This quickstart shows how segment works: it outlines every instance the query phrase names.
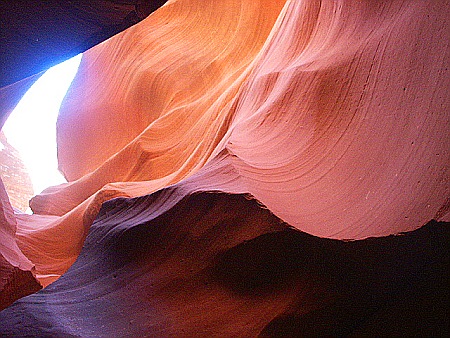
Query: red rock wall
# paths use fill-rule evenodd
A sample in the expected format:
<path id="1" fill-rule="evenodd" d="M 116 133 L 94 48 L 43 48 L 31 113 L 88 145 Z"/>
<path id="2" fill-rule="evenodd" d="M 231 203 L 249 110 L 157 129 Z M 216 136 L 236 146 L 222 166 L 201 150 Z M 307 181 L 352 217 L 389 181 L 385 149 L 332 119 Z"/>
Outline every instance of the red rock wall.
<path id="1" fill-rule="evenodd" d="M 19 154 L 16 149 L 9 144 L 3 132 L 0 132 L 0 176 L 2 179 L 12 206 L 25 213 L 29 206 L 29 201 L 33 195 L 33 186 L 27 170 L 24 165 Z"/>
<path id="2" fill-rule="evenodd" d="M 35 215 L 15 215 L 17 230 L 13 236 L 24 255 L 34 264 L 37 278 L 45 286 L 57 280 L 44 291 L 21 301 L 4 312 L 3 321 L 9 323 L 5 332 L 16 334 L 21 329 L 14 313 L 35 314 L 39 303 L 49 304 L 29 334 L 48 334 L 73 335 L 93 336 L 115 332 L 169 336 L 218 334 L 243 336 L 266 335 L 344 335 L 371 332 L 370 321 L 379 330 L 388 313 L 399 311 L 398 319 L 408 315 L 407 308 L 437 305 L 435 316 L 417 311 L 410 315 L 422 330 L 431 317 L 439 318 L 428 334 L 449 332 L 443 309 L 447 295 L 446 282 L 448 224 L 430 223 L 433 230 L 418 229 L 433 219 L 447 220 L 449 208 L 450 110 L 448 69 L 450 32 L 448 25 L 450 7 L 447 1 L 317 1 L 175 0 L 169 2 L 140 23 L 86 52 L 78 73 L 63 104 L 58 122 L 58 153 L 60 168 L 70 182 L 47 190 L 30 200 Z M 302 244 L 310 244 L 302 257 L 290 257 L 270 264 L 272 257 L 298 251 Z M 273 232 L 285 232 L 291 244 L 284 246 L 284 236 L 271 238 Z M 416 230 L 407 238 L 391 236 Z M 313 256 L 309 272 L 301 270 Z M 400 332 L 415 332 L 412 323 Z M 256 240 L 257 248 L 247 246 L 247 240 Z M 62 308 L 58 321 L 51 315 Z M 410 301 L 411 289 L 419 301 Z M 428 295 L 425 287 L 436 282 Z M 259 274 L 265 275 L 260 288 Z"/>
<path id="3" fill-rule="evenodd" d="M 198 180 L 198 190 L 215 190 L 250 194 L 282 219 L 298 229 L 318 236 L 342 239 L 358 239 L 410 231 L 445 213 L 448 193 L 449 128 L 448 117 L 447 30 L 442 29 L 449 10 L 446 2 L 434 2 L 432 7 L 421 1 L 380 3 L 343 1 L 324 3 L 313 1 L 253 2 L 230 0 L 226 3 L 184 0 L 171 2 L 137 25 L 85 53 L 80 70 L 64 103 L 58 123 L 58 134 L 60 166 L 70 183 L 49 189 L 30 201 L 36 216 L 19 219 L 19 242 L 44 275 L 58 275 L 67 269 L 77 256 L 86 234 L 102 203 L 110 198 L 141 196 L 184 180 L 197 172 L 206 172 L 205 164 L 220 156 L 214 180 L 235 183 L 226 185 Z M 38 223 L 43 222 L 38 229 L 29 230 L 28 223 Z M 443 51 L 431 53 L 432 47 L 440 45 Z"/>

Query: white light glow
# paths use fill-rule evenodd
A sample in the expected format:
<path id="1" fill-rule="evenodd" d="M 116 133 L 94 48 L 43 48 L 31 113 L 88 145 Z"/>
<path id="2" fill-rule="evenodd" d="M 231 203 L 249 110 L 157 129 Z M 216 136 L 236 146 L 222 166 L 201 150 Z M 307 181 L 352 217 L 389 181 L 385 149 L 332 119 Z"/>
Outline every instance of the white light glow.
<path id="1" fill-rule="evenodd" d="M 36 81 L 23 97 L 9 117 L 2 129 L 8 141 L 20 154 L 30 176 L 35 194 L 40 192 L 48 187 L 65 182 L 65 180 L 58 170 L 56 140 L 56 121 L 61 103 L 77 71 L 83 55 L 79 55 L 51 68 Z"/>

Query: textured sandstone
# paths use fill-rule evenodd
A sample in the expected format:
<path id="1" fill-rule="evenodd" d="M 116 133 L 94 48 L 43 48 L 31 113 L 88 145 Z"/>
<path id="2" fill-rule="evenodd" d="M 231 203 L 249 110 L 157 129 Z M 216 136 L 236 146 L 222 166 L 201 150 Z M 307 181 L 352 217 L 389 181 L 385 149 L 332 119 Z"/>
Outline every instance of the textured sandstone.
<path id="1" fill-rule="evenodd" d="M 29 206 L 29 201 L 33 195 L 33 190 L 32 183 L 26 168 L 25 167 L 17 150 L 9 144 L 3 132 L 0 132 L 0 144 L 1 148 L 0 153 L 0 176 L 2 179 L 10 201 L 12 206 L 23 212 L 27 210 Z"/>
<path id="2" fill-rule="evenodd" d="M 398 322 L 411 317 L 385 334 L 412 334 L 422 329 L 425 335 L 448 334 L 448 318 L 443 310 L 448 300 L 448 247 L 448 224 L 428 221 L 449 219 L 450 105 L 449 1 L 261 0 L 172 0 L 138 24 L 85 52 L 77 75 L 62 106 L 57 126 L 59 165 L 69 183 L 49 188 L 30 201 L 34 215 L 15 214 L 5 208 L 6 251 L 33 265 L 38 279 L 47 289 L 20 301 L 2 313 L 7 334 L 19 334 L 21 327 L 15 313 L 24 313 L 25 323 L 37 322 L 26 334 L 99 336 L 147 334 L 151 336 L 209 336 L 223 332 L 225 336 L 340 335 L 378 333 L 384 322 Z M 10 98 L 21 83 L 0 90 L 0 94 Z M 41 303 L 46 303 L 45 311 L 37 314 Z"/>

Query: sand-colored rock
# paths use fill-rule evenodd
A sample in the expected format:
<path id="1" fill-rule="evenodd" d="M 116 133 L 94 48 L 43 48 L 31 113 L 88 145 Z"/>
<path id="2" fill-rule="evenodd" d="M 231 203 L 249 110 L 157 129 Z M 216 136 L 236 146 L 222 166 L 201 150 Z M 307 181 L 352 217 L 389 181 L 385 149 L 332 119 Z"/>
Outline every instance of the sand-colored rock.
<path id="1" fill-rule="evenodd" d="M 35 213 L 63 215 L 92 198 L 99 204 L 93 210 L 109 196 L 135 196 L 150 193 L 192 175 L 225 149 L 243 181 L 242 189 L 254 196 L 279 217 L 301 230 L 319 236 L 346 239 L 380 236 L 416 229 L 434 217 L 441 215 L 449 193 L 448 174 L 449 151 L 448 94 L 448 30 L 444 29 L 449 10 L 446 1 L 434 2 L 430 6 L 422 1 L 402 2 L 300 1 L 262 3 L 231 0 L 225 3 L 198 1 L 172 1 L 139 24 L 86 53 L 79 72 L 64 104 L 59 121 L 58 133 L 60 166 L 70 183 L 60 189 L 52 189 L 31 201 Z"/>
<path id="2" fill-rule="evenodd" d="M 449 175 L 450 149 L 449 2 L 445 1 L 267 0 L 172 0 L 138 24 L 84 53 L 80 69 L 62 106 L 57 126 L 59 167 L 70 183 L 52 187 L 30 200 L 34 215 L 10 215 L 18 228 L 12 236 L 27 259 L 35 266 L 36 276 L 44 286 L 56 280 L 48 289 L 14 305 L 3 315 L 11 334 L 20 331 L 15 313 L 35 314 L 38 302 L 50 302 L 31 334 L 49 333 L 64 335 L 76 334 L 73 328 L 78 326 L 84 336 L 107 336 L 115 332 L 160 336 L 209 335 L 220 332 L 235 336 L 312 334 L 318 319 L 323 336 L 365 333 L 360 321 L 373 320 L 375 327 L 397 307 L 381 310 L 385 301 L 400 299 L 401 307 L 420 308 L 429 301 L 438 305 L 438 319 L 447 290 L 442 287 L 448 260 L 446 223 L 431 231 L 421 229 L 402 243 L 402 236 L 369 239 L 415 231 L 433 219 L 449 220 Z M 255 270 L 248 255 L 267 257 L 290 252 L 273 232 L 285 232 L 290 225 L 296 229 L 286 232 L 297 251 L 303 241 L 310 244 L 302 260 L 295 256 L 275 262 L 261 290 L 264 296 L 252 294 L 252 271 L 264 272 L 264 264 Z M 319 246 L 320 255 L 311 261 L 311 273 L 300 269 L 309 253 Z M 275 267 L 287 265 L 291 258 L 295 267 L 279 277 Z M 405 298 L 412 289 L 424 304 L 412 304 Z M 424 287 L 434 279 L 437 287 L 427 295 Z M 224 255 L 232 260 L 218 273 Z M 253 240 L 262 245 L 249 250 L 246 243 Z M 317 237 L 295 237 L 300 231 Z M 336 268 L 342 257 L 345 263 L 343 271 Z M 352 245 L 339 240 L 361 240 Z M 412 317 L 428 318 L 423 312 Z M 331 261 L 321 261 L 330 252 Z M 52 317 L 61 308 L 57 322 Z"/>
<path id="3" fill-rule="evenodd" d="M 110 198 L 142 196 L 184 180 L 195 173 L 207 170 L 204 165 L 222 155 L 214 180 L 237 182 L 227 187 L 198 181 L 199 190 L 215 190 L 250 194 L 283 220 L 298 229 L 317 236 L 341 239 L 359 239 L 414 230 L 432 219 L 446 214 L 449 193 L 448 174 L 449 153 L 448 92 L 448 30 L 443 29 L 449 12 L 447 3 L 443 1 L 428 5 L 422 1 L 412 1 L 406 8 L 401 1 L 378 2 L 252 1 L 230 0 L 226 2 L 182 0 L 168 3 L 139 24 L 85 53 L 79 72 L 65 100 L 58 123 L 58 135 L 60 168 L 71 182 L 46 190 L 30 202 L 34 212 L 41 215 L 19 220 L 19 243 L 42 275 L 61 274 L 72 264 L 81 248 L 84 238 L 102 203 Z M 44 225 L 29 227 L 27 223 L 40 223 L 39 217 L 45 218 Z M 440 45 L 440 52 L 429 52 Z"/>
<path id="4" fill-rule="evenodd" d="M 21 159 L 20 155 L 16 149 L 9 144 L 3 132 L 0 132 L 0 176 L 2 179 L 10 201 L 12 206 L 23 212 L 25 212 L 29 207 L 29 201 L 33 195 L 33 188 L 32 183 L 26 168 Z"/>
<path id="5" fill-rule="evenodd" d="M 41 287 L 34 277 L 34 265 L 22 252 L 17 244 L 16 237 L 16 233 L 17 225 L 13 209 L 11 205 L 4 185 L 0 177 L 0 271 L 0 311 L 11 304 L 16 300 L 29 294 L 38 291 Z"/>

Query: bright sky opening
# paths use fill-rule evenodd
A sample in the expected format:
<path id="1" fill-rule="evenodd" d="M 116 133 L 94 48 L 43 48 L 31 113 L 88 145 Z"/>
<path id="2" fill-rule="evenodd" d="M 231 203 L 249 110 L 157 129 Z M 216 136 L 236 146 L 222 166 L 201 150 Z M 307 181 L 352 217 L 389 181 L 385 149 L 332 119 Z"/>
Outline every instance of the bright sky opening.
<path id="1" fill-rule="evenodd" d="M 67 182 L 58 170 L 56 138 L 56 121 L 62 101 L 77 71 L 82 57 L 82 53 L 72 58 L 51 68 L 40 77 L 26 93 L 13 111 L 2 129 L 8 141 L 20 154 L 23 162 L 26 167 L 32 181 L 34 193 L 38 194 L 47 187 Z"/>

